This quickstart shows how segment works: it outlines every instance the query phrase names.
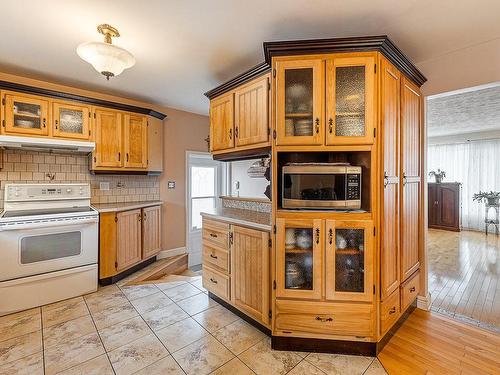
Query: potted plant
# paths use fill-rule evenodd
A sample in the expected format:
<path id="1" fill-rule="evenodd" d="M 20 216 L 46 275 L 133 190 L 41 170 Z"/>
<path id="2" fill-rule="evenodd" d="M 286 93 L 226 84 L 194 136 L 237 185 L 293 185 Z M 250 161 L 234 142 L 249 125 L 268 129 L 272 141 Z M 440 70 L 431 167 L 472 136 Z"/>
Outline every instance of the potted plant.
<path id="1" fill-rule="evenodd" d="M 484 192 L 480 191 L 479 193 L 475 193 L 473 196 L 473 201 L 483 202 L 484 201 L 489 206 L 498 206 L 500 201 L 500 192 L 496 192 L 492 191 L 488 192 Z"/>
<path id="2" fill-rule="evenodd" d="M 431 177 L 434 176 L 436 184 L 437 183 L 441 183 L 443 179 L 446 175 L 445 171 L 441 171 L 440 169 L 436 169 L 438 170 L 436 171 L 433 170 L 429 172 L 429 176 Z"/>

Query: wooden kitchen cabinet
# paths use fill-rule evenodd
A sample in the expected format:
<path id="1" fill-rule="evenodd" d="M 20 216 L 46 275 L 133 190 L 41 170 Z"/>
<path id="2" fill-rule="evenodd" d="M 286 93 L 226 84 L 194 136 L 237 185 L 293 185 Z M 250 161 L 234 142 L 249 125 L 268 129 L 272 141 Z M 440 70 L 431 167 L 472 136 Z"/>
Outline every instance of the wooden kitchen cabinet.
<path id="1" fill-rule="evenodd" d="M 327 121 L 326 140 L 326 145 L 363 144 L 373 143 L 374 136 L 373 132 L 376 112 L 374 107 L 376 94 L 375 87 L 375 56 L 350 56 L 344 57 L 334 57 L 326 61 L 326 117 Z"/>
<path id="2" fill-rule="evenodd" d="M 49 102 L 47 99 L 27 94 L 16 93 L 3 90 L 2 95 L 3 114 L 2 125 L 2 134 L 17 135 L 45 136 L 49 134 L 50 119 L 49 112 Z"/>
<path id="3" fill-rule="evenodd" d="M 236 148 L 244 146 L 252 145 L 256 146 L 261 144 L 265 146 L 268 142 L 270 133 L 268 108 L 269 98 L 269 76 L 265 75 L 241 87 L 234 91 L 234 126 L 235 144 Z"/>
<path id="4" fill-rule="evenodd" d="M 277 96 L 276 119 L 276 145 L 319 145 L 324 144 L 324 62 L 320 59 L 279 60 L 276 64 L 276 82 Z"/>
<path id="5" fill-rule="evenodd" d="M 91 109 L 89 106 L 81 105 L 74 103 L 70 103 L 59 101 L 52 102 L 53 132 L 54 137 L 70 138 L 80 140 L 88 140 L 91 136 L 90 124 L 91 120 Z"/>
<path id="6" fill-rule="evenodd" d="M 276 221 L 277 232 L 276 237 L 277 244 L 276 249 L 276 260 L 277 264 L 276 277 L 276 296 L 287 298 L 321 299 L 322 291 L 322 272 L 324 240 L 322 233 L 324 225 L 323 220 L 315 219 L 311 220 L 303 219 L 286 219 L 278 218 Z"/>
<path id="7" fill-rule="evenodd" d="M 265 232 L 233 225 L 232 231 L 233 243 L 231 250 L 231 299 L 234 305 L 258 321 L 269 324 L 269 278 L 269 234 Z"/>
<path id="8" fill-rule="evenodd" d="M 151 207 L 147 207 L 142 209 L 142 258 L 145 259 L 157 254 L 157 253 L 161 251 L 161 206 L 153 206 Z"/>
<path id="9" fill-rule="evenodd" d="M 234 139 L 234 92 L 230 92 L 210 101 L 210 146 L 212 152 L 225 150 L 233 148 L 235 144 Z"/>
<path id="10" fill-rule="evenodd" d="M 373 221 L 326 220 L 325 280 L 327 300 L 338 300 L 370 302 L 373 300 L 373 288 L 374 284 L 373 273 L 374 260 L 373 249 Z"/>
<path id="11" fill-rule="evenodd" d="M 94 112 L 95 116 L 95 123 L 94 130 L 95 134 L 96 146 L 94 153 L 94 167 L 121 167 L 123 164 L 123 159 L 122 155 L 123 149 L 122 140 L 123 136 L 122 121 L 122 115 L 120 112 L 106 109 L 97 108 Z"/>
<path id="12" fill-rule="evenodd" d="M 401 144 L 400 157 L 401 170 L 400 179 L 400 237 L 401 283 L 405 280 L 419 268 L 419 254 L 421 222 L 421 213 L 420 209 L 421 199 L 421 161 L 420 157 L 421 143 L 421 106 L 422 100 L 419 88 L 403 76 L 401 88 L 401 131 L 400 140 Z"/>
<path id="13" fill-rule="evenodd" d="M 155 256 L 161 249 L 161 206 L 157 205 L 143 208 L 118 212 L 108 212 L 100 213 L 99 234 L 99 279 L 113 282 L 114 277 L 134 266 L 146 260 Z"/>
<path id="14" fill-rule="evenodd" d="M 385 59 L 380 59 L 380 111 L 381 115 L 380 138 L 381 166 L 380 171 L 383 182 L 383 191 L 380 196 L 381 202 L 380 261 L 381 295 L 382 301 L 399 287 L 400 281 L 399 227 L 399 139 L 400 117 L 400 97 L 401 75 L 399 71 Z"/>
<path id="15" fill-rule="evenodd" d="M 124 137 L 124 168 L 146 168 L 148 163 L 148 132 L 147 125 L 148 127 L 147 117 L 127 113 L 123 115 Z"/>
<path id="16" fill-rule="evenodd" d="M 138 262 L 142 259 L 141 248 L 141 209 L 121 212 L 116 215 L 117 221 L 117 237 L 116 260 L 116 269 L 118 272 L 130 267 Z"/>

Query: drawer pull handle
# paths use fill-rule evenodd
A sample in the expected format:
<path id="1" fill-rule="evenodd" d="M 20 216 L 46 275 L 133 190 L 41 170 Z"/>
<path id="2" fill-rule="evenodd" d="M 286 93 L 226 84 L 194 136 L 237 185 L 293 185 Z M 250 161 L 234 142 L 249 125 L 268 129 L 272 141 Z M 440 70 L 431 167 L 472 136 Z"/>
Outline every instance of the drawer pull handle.
<path id="1" fill-rule="evenodd" d="M 218 237 L 217 234 L 211 233 L 210 232 L 210 236 L 214 238 L 217 238 Z"/>
<path id="2" fill-rule="evenodd" d="M 325 322 L 329 322 L 333 321 L 333 318 L 329 317 L 330 318 L 323 318 L 319 316 L 318 315 L 315 319 L 318 321 Z"/>
<path id="3" fill-rule="evenodd" d="M 415 292 L 416 291 L 416 287 L 414 286 L 412 287 L 411 287 L 409 291 L 411 292 Z"/>
<path id="4" fill-rule="evenodd" d="M 214 278 L 210 278 L 210 281 L 215 284 L 217 284 L 218 283 L 217 280 L 212 279 Z"/>
<path id="5" fill-rule="evenodd" d="M 395 313 L 396 311 L 396 307 L 395 306 L 393 307 L 389 310 L 389 314 L 391 315 Z"/>
<path id="6" fill-rule="evenodd" d="M 218 259 L 218 257 L 213 254 L 210 254 L 210 257 L 214 259 Z"/>

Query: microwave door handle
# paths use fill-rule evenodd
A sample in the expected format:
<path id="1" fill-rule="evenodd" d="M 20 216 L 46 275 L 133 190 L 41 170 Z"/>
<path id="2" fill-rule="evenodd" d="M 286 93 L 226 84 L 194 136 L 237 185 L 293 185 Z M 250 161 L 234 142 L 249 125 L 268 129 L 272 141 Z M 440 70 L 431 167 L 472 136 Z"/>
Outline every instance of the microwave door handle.
<path id="1" fill-rule="evenodd" d="M 84 219 L 72 221 L 55 221 L 34 223 L 24 224 L 16 224 L 0 226 L 0 231 L 28 230 L 33 229 L 41 229 L 55 227 L 62 228 L 60 227 L 74 226 L 84 224 L 92 224 L 98 222 L 98 218 L 87 218 L 89 219 Z"/>

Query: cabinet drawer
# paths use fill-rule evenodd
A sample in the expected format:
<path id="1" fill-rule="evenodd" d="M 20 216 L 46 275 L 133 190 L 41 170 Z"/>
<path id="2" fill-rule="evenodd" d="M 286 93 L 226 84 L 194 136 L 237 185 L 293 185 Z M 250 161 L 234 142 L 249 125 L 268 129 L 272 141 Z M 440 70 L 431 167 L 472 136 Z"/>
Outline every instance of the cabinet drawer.
<path id="1" fill-rule="evenodd" d="M 204 244 L 203 247 L 203 265 L 207 265 L 211 267 L 212 266 L 225 272 L 229 274 L 229 252 L 221 249 L 209 246 Z"/>
<path id="2" fill-rule="evenodd" d="M 229 276 L 223 274 L 208 267 L 203 266 L 203 274 L 202 279 L 203 287 L 216 295 L 221 298 L 229 301 L 230 297 L 230 281 Z"/>
<path id="3" fill-rule="evenodd" d="M 350 336 L 368 337 L 374 335 L 374 308 L 372 304 L 353 304 L 349 303 L 343 304 L 331 303 L 292 301 L 286 301 L 276 300 L 276 329 L 286 333 L 303 332 L 325 335 Z"/>
<path id="4" fill-rule="evenodd" d="M 419 276 L 419 270 L 414 275 L 401 286 L 401 311 L 405 311 L 408 306 L 414 301 L 417 296 L 419 292 L 420 279 Z"/>
<path id="5" fill-rule="evenodd" d="M 229 243 L 228 239 L 229 237 L 229 224 L 213 220 L 208 219 L 204 219 L 202 227 L 203 228 L 202 235 L 203 240 L 204 244 L 210 245 L 218 247 L 222 249 L 228 249 Z"/>
<path id="6" fill-rule="evenodd" d="M 385 334 L 385 332 L 391 328 L 395 322 L 399 319 L 400 313 L 400 294 L 398 288 L 388 297 L 382 302 L 381 301 L 380 316 L 381 334 Z"/>

